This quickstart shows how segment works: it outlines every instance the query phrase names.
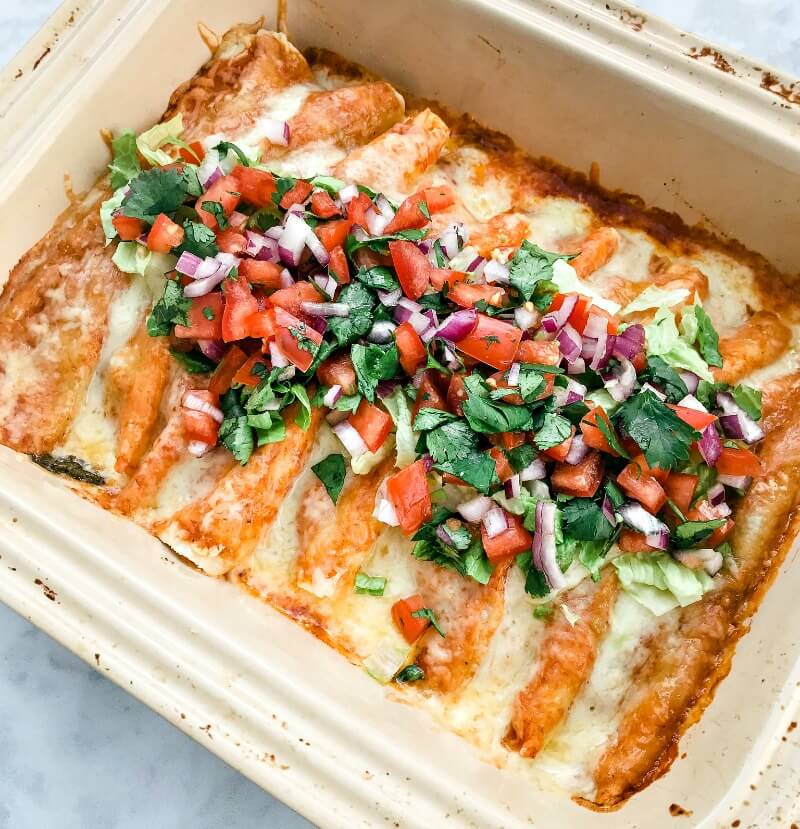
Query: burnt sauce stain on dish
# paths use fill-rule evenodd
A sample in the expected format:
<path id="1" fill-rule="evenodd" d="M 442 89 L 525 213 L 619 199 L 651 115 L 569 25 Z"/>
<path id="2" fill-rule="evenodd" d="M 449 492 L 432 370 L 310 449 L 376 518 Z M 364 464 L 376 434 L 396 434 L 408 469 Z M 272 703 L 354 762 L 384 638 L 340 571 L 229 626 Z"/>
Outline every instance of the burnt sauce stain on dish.
<path id="1" fill-rule="evenodd" d="M 57 595 L 55 591 L 41 579 L 38 578 L 33 581 L 36 585 L 41 587 L 45 597 L 51 601 L 55 602 Z"/>
<path id="2" fill-rule="evenodd" d="M 760 86 L 767 91 L 785 100 L 790 103 L 800 103 L 800 81 L 796 81 L 792 83 L 784 83 L 775 75 L 769 71 L 763 71 Z"/>
<path id="3" fill-rule="evenodd" d="M 647 19 L 644 14 L 638 13 L 625 8 L 617 7 L 607 3 L 605 5 L 606 10 L 616 16 L 620 22 L 627 26 L 636 32 L 641 32 L 647 21 Z"/>
<path id="4" fill-rule="evenodd" d="M 731 64 L 721 52 L 708 46 L 701 47 L 703 48 L 692 47 L 687 54 L 691 58 L 697 60 L 701 60 L 712 65 L 720 71 L 735 76 L 737 73 Z M 712 60 L 705 60 L 708 58 Z"/>
<path id="5" fill-rule="evenodd" d="M 689 817 L 694 813 L 690 810 L 688 810 L 676 803 L 672 803 L 669 807 L 669 812 L 672 817 Z"/>
<path id="6" fill-rule="evenodd" d="M 59 456 L 43 453 L 33 453 L 29 456 L 34 463 L 55 474 L 69 477 L 77 481 L 98 486 L 105 485 L 105 479 L 85 462 L 73 455 Z"/>

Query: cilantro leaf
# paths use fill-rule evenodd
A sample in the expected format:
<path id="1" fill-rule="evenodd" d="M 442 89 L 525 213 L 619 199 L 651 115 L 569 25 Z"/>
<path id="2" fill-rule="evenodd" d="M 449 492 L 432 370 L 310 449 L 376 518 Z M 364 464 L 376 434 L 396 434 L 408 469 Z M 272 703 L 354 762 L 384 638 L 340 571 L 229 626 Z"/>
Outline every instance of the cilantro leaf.
<path id="1" fill-rule="evenodd" d="M 220 230 L 225 230 L 229 224 L 225 212 L 223 205 L 217 201 L 202 201 L 201 208 L 215 217 L 218 226 Z"/>
<path id="2" fill-rule="evenodd" d="M 531 465 L 535 459 L 537 454 L 535 448 L 530 444 L 522 444 L 522 445 L 506 451 L 505 454 L 510 464 L 515 472 L 519 472 Z"/>
<path id="3" fill-rule="evenodd" d="M 249 460 L 254 448 L 254 441 L 253 430 L 249 424 L 247 415 L 241 404 L 239 390 L 231 389 L 222 396 L 220 404 L 225 417 L 219 428 L 219 442 L 230 450 L 235 458 L 241 465 L 245 465 Z"/>
<path id="4" fill-rule="evenodd" d="M 625 430 L 643 451 L 649 466 L 670 469 L 689 459 L 689 444 L 700 438 L 700 434 L 683 421 L 652 392 L 644 391 L 630 397 L 620 407 L 617 414 Z"/>
<path id="5" fill-rule="evenodd" d="M 136 134 L 130 130 L 125 130 L 112 140 L 113 161 L 109 166 L 111 173 L 111 185 L 114 190 L 124 185 L 141 173 L 141 167 L 138 157 L 136 145 Z"/>
<path id="6" fill-rule="evenodd" d="M 55 474 L 67 476 L 75 480 L 98 486 L 106 484 L 105 478 L 94 470 L 84 461 L 73 455 L 59 456 L 46 453 L 33 453 L 29 456 L 34 463 Z"/>
<path id="7" fill-rule="evenodd" d="M 653 354 L 648 360 L 647 365 L 641 376 L 644 380 L 663 391 L 670 403 L 677 403 L 688 394 L 688 389 L 678 372 L 661 357 Z"/>
<path id="8" fill-rule="evenodd" d="M 731 393 L 735 401 L 745 412 L 749 416 L 756 421 L 761 419 L 762 413 L 762 392 L 755 388 L 742 384 L 740 384 L 731 389 Z"/>
<path id="9" fill-rule="evenodd" d="M 390 292 L 396 290 L 399 286 L 399 281 L 393 272 L 389 268 L 381 266 L 375 266 L 370 268 L 361 267 L 355 275 L 355 278 L 359 280 L 372 289 Z"/>
<path id="10" fill-rule="evenodd" d="M 360 241 L 353 235 L 349 235 L 346 240 L 344 248 L 348 257 L 351 258 L 355 252 L 363 248 L 367 248 L 382 255 L 388 255 L 389 251 L 388 242 L 398 240 L 419 241 L 425 236 L 426 230 L 422 229 L 408 229 L 399 231 L 394 234 L 387 235 L 370 238 Z"/>
<path id="11" fill-rule="evenodd" d="M 372 325 L 372 310 L 375 304 L 375 298 L 371 291 L 359 281 L 355 281 L 345 286 L 338 297 L 338 301 L 347 304 L 351 310 L 347 317 L 329 317 L 327 331 L 332 333 L 340 347 L 347 345 L 367 334 Z"/>
<path id="12" fill-rule="evenodd" d="M 195 350 L 188 352 L 180 351 L 174 348 L 170 348 L 171 354 L 177 361 L 188 373 L 195 374 L 210 373 L 216 368 L 216 364 L 200 352 Z"/>
<path id="13" fill-rule="evenodd" d="M 397 372 L 399 363 L 397 346 L 393 345 L 389 348 L 371 344 L 367 345 L 357 344 L 351 348 L 351 359 L 355 370 L 359 391 L 371 404 L 374 400 L 376 387 L 380 381 L 393 378 Z"/>
<path id="14" fill-rule="evenodd" d="M 361 571 L 356 574 L 354 585 L 354 592 L 358 594 L 364 594 L 374 596 L 383 596 L 386 586 L 388 580 L 384 577 L 371 577 Z"/>
<path id="15" fill-rule="evenodd" d="M 182 243 L 175 251 L 177 256 L 185 250 L 202 258 L 213 257 L 219 252 L 214 231 L 202 223 L 188 220 L 183 223 L 184 235 Z"/>
<path id="16" fill-rule="evenodd" d="M 172 214 L 182 205 L 188 194 L 187 186 L 180 172 L 174 168 L 154 168 L 141 174 L 130 181 L 130 190 L 124 198 L 121 207 L 122 215 L 141 219 L 152 223 L 160 213 Z"/>
<path id="17" fill-rule="evenodd" d="M 536 305 L 539 310 L 545 310 L 551 303 L 553 294 L 558 291 L 558 287 L 552 282 L 553 270 L 553 263 L 560 259 L 568 261 L 574 256 L 548 252 L 525 239 L 521 246 L 509 263 L 510 275 L 509 279 L 510 285 L 517 289 L 525 301 L 531 301 L 539 283 L 552 283 L 539 289 Z"/>
<path id="18" fill-rule="evenodd" d="M 573 498 L 562 505 L 561 510 L 563 530 L 567 536 L 583 541 L 589 541 L 604 540 L 610 538 L 614 529 L 605 516 L 597 503 L 587 498 Z"/>
<path id="19" fill-rule="evenodd" d="M 412 611 L 412 617 L 421 618 L 428 620 L 433 628 L 443 639 L 446 635 L 439 626 L 435 612 L 430 608 L 424 607 L 418 610 Z"/>
<path id="20" fill-rule="evenodd" d="M 595 422 L 598 429 L 604 437 L 610 446 L 619 456 L 628 459 L 630 456 L 621 443 L 616 433 L 604 417 L 596 417 Z"/>
<path id="21" fill-rule="evenodd" d="M 719 337 L 710 318 L 704 309 L 698 305 L 693 306 L 698 326 L 697 331 L 697 338 L 698 350 L 705 361 L 709 366 L 722 367 L 723 363 L 721 355 L 719 351 Z"/>
<path id="22" fill-rule="evenodd" d="M 570 436 L 572 428 L 570 422 L 565 418 L 558 414 L 552 413 L 545 413 L 542 426 L 534 436 L 534 442 L 537 447 L 542 450 L 549 449 L 562 443 Z"/>
<path id="23" fill-rule="evenodd" d="M 674 546 L 681 549 L 695 547 L 710 536 L 716 529 L 725 525 L 726 519 L 723 518 L 704 521 L 687 521 L 677 526 L 671 536 L 671 540 Z"/>
<path id="24" fill-rule="evenodd" d="M 172 333 L 173 324 L 188 325 L 187 313 L 191 305 L 191 299 L 184 297 L 180 284 L 176 281 L 168 279 L 165 284 L 164 293 L 154 306 L 147 320 L 147 331 L 150 336 L 166 336 Z"/>
<path id="25" fill-rule="evenodd" d="M 525 407 L 512 405 L 491 400 L 489 389 L 479 375 L 474 374 L 465 378 L 465 386 L 468 395 L 462 406 L 463 412 L 471 428 L 477 432 L 489 434 L 530 429 L 532 425 L 532 419 L 531 414 Z"/>
<path id="26" fill-rule="evenodd" d="M 246 167 L 252 166 L 251 159 L 234 143 L 226 141 L 221 141 L 214 147 L 218 152 L 221 159 L 224 159 L 230 151 L 233 151 L 238 158 L 241 164 Z"/>
<path id="27" fill-rule="evenodd" d="M 547 596 L 550 592 L 544 574 L 534 566 L 531 552 L 525 552 L 516 557 L 517 564 L 525 576 L 525 591 L 531 596 L 535 598 L 539 598 Z"/>
<path id="28" fill-rule="evenodd" d="M 723 382 L 718 382 L 714 383 L 701 379 L 694 394 L 695 397 L 709 410 L 716 407 L 716 397 L 718 393 L 728 391 L 729 387 L 727 383 Z"/>
<path id="29" fill-rule="evenodd" d="M 443 424 L 458 419 L 458 416 L 446 411 L 438 409 L 426 407 L 421 407 L 414 421 L 413 427 L 415 431 L 425 431 L 433 429 Z"/>
<path id="30" fill-rule="evenodd" d="M 344 458 L 341 454 L 333 453 L 311 467 L 312 470 L 324 486 L 335 505 L 343 487 L 346 475 L 346 467 Z"/>
<path id="31" fill-rule="evenodd" d="M 427 448 L 434 461 L 434 467 L 440 471 L 455 475 L 485 494 L 493 484 L 499 483 L 494 460 L 485 453 L 479 451 L 477 447 L 478 437 L 462 418 L 442 424 L 425 435 Z"/>
<path id="32" fill-rule="evenodd" d="M 295 186 L 297 179 L 290 176 L 276 176 L 276 191 L 272 194 L 272 199 L 275 205 L 279 205 L 284 195 L 288 192 Z"/>
<path id="33" fill-rule="evenodd" d="M 415 664 L 411 664 L 402 669 L 395 677 L 395 681 L 402 683 L 414 682 L 422 680 L 425 678 L 425 674 L 422 668 Z"/>

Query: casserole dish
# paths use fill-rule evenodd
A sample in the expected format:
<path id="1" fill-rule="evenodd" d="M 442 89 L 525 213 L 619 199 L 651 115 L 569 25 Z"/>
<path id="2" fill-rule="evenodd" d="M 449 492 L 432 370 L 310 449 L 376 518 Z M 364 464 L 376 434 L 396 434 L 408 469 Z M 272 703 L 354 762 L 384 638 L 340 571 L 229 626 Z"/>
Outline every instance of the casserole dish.
<path id="1" fill-rule="evenodd" d="M 777 148 L 779 150 L 781 149 L 780 144 L 781 135 L 777 135 L 777 140 L 775 143 L 778 145 Z M 776 251 L 769 251 L 772 252 L 778 259 L 782 255 L 779 251 L 775 250 Z M 534 10 L 529 9 L 520 9 L 517 11 L 524 12 L 530 12 Z M 500 28 L 501 32 L 502 30 L 502 21 L 495 21 Z M 756 228 L 751 228 L 754 234 L 756 232 Z M 736 134 L 732 129 L 731 134 L 733 134 L 736 138 Z M 469 107 L 475 111 L 475 107 Z M 477 114 L 483 115 L 482 111 Z M 477 79 L 472 79 L 470 80 L 475 80 L 477 83 Z M 443 93 L 442 97 L 446 97 Z M 738 136 L 742 138 L 745 136 L 741 135 L 743 136 Z M 778 155 L 779 159 L 780 157 L 780 152 Z M 768 176 L 764 176 L 764 178 L 768 178 Z M 730 741 L 728 741 L 728 745 L 730 745 Z M 497 123 L 497 121 L 495 118 L 495 123 Z M 566 159 L 564 160 L 568 160 L 570 159 Z M 790 255 L 791 251 L 789 251 Z M 763 169 L 762 172 L 763 174 Z"/>

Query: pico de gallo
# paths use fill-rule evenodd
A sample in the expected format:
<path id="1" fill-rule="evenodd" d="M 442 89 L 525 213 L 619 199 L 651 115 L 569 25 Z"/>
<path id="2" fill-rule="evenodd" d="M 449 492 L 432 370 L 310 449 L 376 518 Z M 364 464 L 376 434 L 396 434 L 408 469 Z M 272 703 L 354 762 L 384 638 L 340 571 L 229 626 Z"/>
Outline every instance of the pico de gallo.
<path id="1" fill-rule="evenodd" d="M 191 453 L 200 457 L 218 444 L 245 465 L 258 447 L 283 440 L 288 418 L 307 429 L 313 408 L 322 408 L 343 449 L 313 467 L 334 503 L 341 493 L 348 467 L 360 475 L 395 450 L 398 469 L 378 491 L 375 517 L 411 538 L 413 554 L 485 584 L 498 563 L 513 557 L 524 573 L 527 592 L 541 605 L 575 583 L 574 576 L 597 578 L 607 561 L 615 565 L 623 587 L 657 613 L 697 600 L 724 566 L 735 567 L 729 541 L 734 526 L 730 504 L 762 471 L 752 446 L 762 439 L 760 392 L 748 386 L 717 383 L 709 367 L 722 366 L 717 333 L 698 299 L 673 311 L 674 299 L 652 286 L 633 311 L 651 311 L 648 323 L 626 321 L 627 313 L 577 278 L 569 253 L 547 252 L 528 241 L 485 258 L 469 245 L 469 229 L 459 223 L 442 228 L 435 218 L 455 203 L 448 184 L 424 187 L 397 204 L 369 188 L 323 175 L 308 179 L 275 174 L 235 144 L 216 139 L 184 145 L 177 137 L 181 124 L 167 124 L 145 141 L 126 132 L 114 140 L 113 196 L 101 209 L 107 236 L 119 242 L 113 261 L 130 273 L 143 273 L 152 254 L 172 254 L 171 269 L 146 323 L 150 335 L 169 338 L 173 355 L 189 373 L 206 378 L 182 398 L 183 423 Z M 413 595 L 392 609 L 399 630 L 411 643 L 437 620 Z M 381 596 L 383 580 L 359 576 L 356 591 Z M 168 143 L 179 147 L 179 159 L 160 149 Z"/>

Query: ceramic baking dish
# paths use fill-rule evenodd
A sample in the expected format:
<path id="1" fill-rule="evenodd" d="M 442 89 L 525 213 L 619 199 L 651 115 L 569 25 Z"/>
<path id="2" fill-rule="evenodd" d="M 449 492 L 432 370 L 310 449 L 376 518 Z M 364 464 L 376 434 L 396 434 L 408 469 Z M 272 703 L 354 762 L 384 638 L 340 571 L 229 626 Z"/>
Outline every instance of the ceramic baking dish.
<path id="1" fill-rule="evenodd" d="M 736 654 L 732 672 L 701 721 L 680 744 L 685 755 L 666 776 L 611 815 L 589 812 L 556 793 L 534 791 L 526 781 L 482 763 L 466 742 L 433 727 L 425 714 L 388 700 L 383 689 L 307 633 L 238 589 L 190 571 L 142 529 L 91 506 L 14 452 L 0 446 L 0 598 L 195 738 L 320 826 L 485 827 L 660 827 L 680 818 L 693 827 L 789 825 L 797 814 L 800 750 L 793 742 L 800 675 L 800 642 L 791 623 L 800 568 L 793 550 Z M 800 270 L 800 88 L 770 71 L 727 55 L 619 4 L 521 0 L 417 0 L 366 7 L 348 0 L 291 0 L 288 32 L 298 46 L 326 46 L 375 70 L 397 86 L 467 111 L 511 136 L 524 148 L 584 171 L 597 161 L 604 185 L 639 193 L 646 201 L 737 238 L 787 271 Z M 76 191 L 91 184 L 108 160 L 98 129 L 143 128 L 157 120 L 173 87 L 193 74 L 208 54 L 194 29 L 198 19 L 217 30 L 275 11 L 268 0 L 239 0 L 234 7 L 209 0 L 88 0 L 66 4 L 5 72 L 0 89 L 0 217 L 0 274 L 5 274 L 66 204 L 62 174 L 69 172 Z"/>

